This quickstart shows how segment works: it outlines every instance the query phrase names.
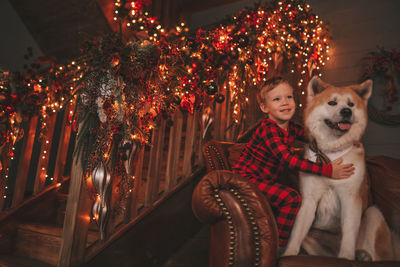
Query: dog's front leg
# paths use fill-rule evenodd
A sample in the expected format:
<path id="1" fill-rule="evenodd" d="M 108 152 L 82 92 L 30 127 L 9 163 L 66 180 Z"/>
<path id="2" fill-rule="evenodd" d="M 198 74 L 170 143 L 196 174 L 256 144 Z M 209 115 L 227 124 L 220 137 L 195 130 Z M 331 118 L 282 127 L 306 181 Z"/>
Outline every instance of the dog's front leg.
<path id="1" fill-rule="evenodd" d="M 314 219 L 317 205 L 317 203 L 312 197 L 308 197 L 303 199 L 299 212 L 296 217 L 292 231 L 288 242 L 288 246 L 282 256 L 298 255 L 301 245 L 311 226 Z"/>
<path id="2" fill-rule="evenodd" d="M 339 253 L 337 257 L 344 258 L 351 260 L 354 260 L 355 256 L 355 247 L 361 219 L 362 209 L 362 202 L 360 198 L 356 196 L 341 196 L 341 219 L 342 239 Z"/>

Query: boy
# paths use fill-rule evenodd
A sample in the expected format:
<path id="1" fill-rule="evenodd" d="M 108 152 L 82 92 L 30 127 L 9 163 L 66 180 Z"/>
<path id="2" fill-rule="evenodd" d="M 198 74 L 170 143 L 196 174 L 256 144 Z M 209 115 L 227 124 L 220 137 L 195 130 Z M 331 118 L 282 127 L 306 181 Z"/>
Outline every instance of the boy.
<path id="1" fill-rule="evenodd" d="M 313 173 L 336 179 L 341 179 L 350 177 L 354 172 L 353 164 L 342 164 L 342 158 L 330 164 L 315 163 L 307 160 L 291 152 L 290 148 L 292 147 L 295 139 L 304 140 L 304 131 L 302 127 L 290 121 L 295 112 L 296 105 L 293 96 L 293 89 L 286 80 L 281 77 L 272 77 L 265 82 L 258 92 L 257 97 L 261 110 L 268 116 L 255 131 L 250 141 L 243 150 L 237 163 L 233 168 L 233 171 L 245 177 L 258 186 L 258 187 L 268 199 L 275 214 L 278 228 L 279 238 L 279 249 L 281 251 L 286 246 L 294 221 L 296 215 L 300 207 L 301 202 L 301 198 L 298 192 L 291 188 L 275 182 L 285 168 L 289 168 L 300 171 Z"/>

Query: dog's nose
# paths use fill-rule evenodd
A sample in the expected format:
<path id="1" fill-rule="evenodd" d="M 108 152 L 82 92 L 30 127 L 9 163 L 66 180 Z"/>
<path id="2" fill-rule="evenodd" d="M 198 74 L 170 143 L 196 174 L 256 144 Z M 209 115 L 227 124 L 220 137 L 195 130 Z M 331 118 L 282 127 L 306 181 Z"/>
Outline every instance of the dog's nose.
<path id="1" fill-rule="evenodd" d="M 351 109 L 347 108 L 343 108 L 340 112 L 341 115 L 345 118 L 347 118 L 351 116 L 352 114 L 352 113 Z"/>

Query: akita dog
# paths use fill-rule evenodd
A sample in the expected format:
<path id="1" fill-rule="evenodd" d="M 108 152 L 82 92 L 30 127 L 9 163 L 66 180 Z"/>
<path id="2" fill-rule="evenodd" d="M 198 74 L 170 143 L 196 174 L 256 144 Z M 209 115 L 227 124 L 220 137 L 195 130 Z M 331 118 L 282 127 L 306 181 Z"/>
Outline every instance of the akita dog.
<path id="1" fill-rule="evenodd" d="M 332 179 L 308 173 L 300 173 L 300 191 L 302 198 L 302 203 L 298 214 L 286 249 L 282 256 L 297 255 L 302 247 L 308 254 L 317 255 L 336 256 L 353 260 L 356 255 L 359 260 L 374 260 L 393 259 L 393 251 L 391 243 L 391 234 L 382 214 L 376 206 L 367 207 L 368 191 L 364 153 L 364 148 L 359 142 L 365 130 L 367 123 L 367 103 L 372 91 L 372 81 L 368 80 L 361 84 L 343 87 L 335 87 L 322 81 L 317 77 L 313 77 L 308 85 L 307 105 L 304 114 L 304 124 L 310 143 L 305 150 L 305 158 L 315 162 L 319 160 L 324 161 L 333 161 L 342 157 L 344 163 L 354 163 L 355 173 L 347 179 Z M 375 246 L 378 235 L 384 235 L 379 237 L 379 246 Z M 325 231 L 310 231 L 311 227 Z"/>

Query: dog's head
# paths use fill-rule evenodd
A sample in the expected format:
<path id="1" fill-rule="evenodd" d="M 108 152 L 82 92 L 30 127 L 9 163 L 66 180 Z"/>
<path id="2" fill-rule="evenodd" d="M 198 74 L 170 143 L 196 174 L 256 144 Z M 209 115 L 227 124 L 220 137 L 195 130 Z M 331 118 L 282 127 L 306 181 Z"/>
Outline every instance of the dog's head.
<path id="1" fill-rule="evenodd" d="M 343 149 L 356 141 L 360 139 L 365 130 L 367 123 L 367 113 L 366 109 L 368 100 L 371 95 L 372 89 L 372 80 L 367 80 L 361 84 L 342 87 L 336 87 L 326 83 L 317 77 L 313 77 L 308 84 L 307 93 L 307 103 L 304 115 L 305 126 L 308 136 L 315 139 L 321 149 L 327 151 L 337 151 Z"/>

